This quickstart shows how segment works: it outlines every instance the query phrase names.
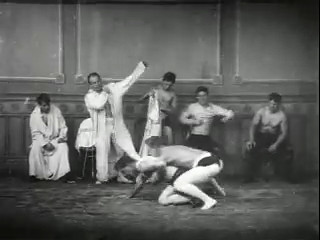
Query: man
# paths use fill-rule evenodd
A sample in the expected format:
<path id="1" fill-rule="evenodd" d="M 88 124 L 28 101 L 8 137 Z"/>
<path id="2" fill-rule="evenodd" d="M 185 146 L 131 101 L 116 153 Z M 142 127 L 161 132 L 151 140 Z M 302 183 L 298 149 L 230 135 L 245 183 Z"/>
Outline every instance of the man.
<path id="1" fill-rule="evenodd" d="M 234 114 L 232 110 L 228 110 L 214 104 L 208 102 L 208 96 L 209 92 L 207 87 L 200 86 L 196 90 L 196 97 L 198 101 L 189 105 L 185 111 L 181 114 L 180 121 L 184 124 L 190 126 L 190 133 L 191 133 L 187 139 L 186 145 L 195 148 L 218 154 L 218 145 L 211 139 L 210 135 L 211 125 L 214 117 L 220 117 L 222 122 L 225 122 L 233 118 Z"/>
<path id="2" fill-rule="evenodd" d="M 50 180 L 57 180 L 66 175 L 70 170 L 68 154 L 67 137 L 67 133 L 68 129 L 65 123 L 65 121 L 58 107 L 50 103 L 50 98 L 48 94 L 42 93 L 37 98 L 37 105 L 31 114 L 30 119 L 30 126 L 32 138 L 32 143 L 29 155 L 29 174 L 31 179 Z"/>
<path id="3" fill-rule="evenodd" d="M 250 182 L 255 180 L 256 175 L 259 171 L 262 164 L 267 167 L 272 163 L 276 164 L 276 166 L 281 166 L 283 164 L 282 168 L 278 169 L 279 171 L 286 169 L 287 174 L 290 174 L 290 166 L 292 162 L 293 156 L 292 150 L 288 148 L 287 140 L 288 130 L 287 118 L 285 113 L 281 109 L 281 104 L 282 96 L 277 93 L 271 93 L 269 96 L 269 105 L 264 107 L 257 111 L 253 118 L 249 132 L 249 140 L 246 144 L 245 161 L 246 168 L 245 169 L 246 173 L 245 182 Z"/>
<path id="4" fill-rule="evenodd" d="M 173 142 L 173 137 L 172 124 L 170 118 L 176 108 L 177 102 L 177 97 L 173 89 L 176 79 L 176 73 L 168 72 L 163 75 L 162 82 L 160 85 L 153 89 L 142 97 L 141 101 L 150 97 L 154 97 L 159 105 L 160 113 L 160 117 L 162 132 L 163 136 L 166 136 L 167 140 L 167 145 L 171 145 Z"/>
<path id="5" fill-rule="evenodd" d="M 94 131 L 96 134 L 95 139 L 96 155 L 97 185 L 108 181 L 110 178 L 118 176 L 114 168 L 115 162 L 121 157 L 124 152 L 132 158 L 136 160 L 140 160 L 140 157 L 137 153 L 133 145 L 130 134 L 124 123 L 122 111 L 122 100 L 123 96 L 146 69 L 147 64 L 143 62 L 140 62 L 132 74 L 120 82 L 107 84 L 103 87 L 101 77 L 96 73 L 91 73 L 88 77 L 88 81 L 90 88 L 85 97 L 85 102 L 91 118 L 92 120 Z M 118 181 L 127 181 L 119 177 Z M 111 142 L 113 145 L 114 149 L 111 149 Z"/>
<path id="6" fill-rule="evenodd" d="M 217 201 L 206 194 L 198 186 L 201 184 L 210 182 L 219 192 L 220 194 L 225 195 L 224 191 L 218 184 L 214 178 L 223 168 L 223 163 L 221 159 L 209 152 L 180 145 L 165 146 L 159 147 L 159 143 L 151 141 L 150 145 L 157 148 L 158 153 L 158 157 L 147 156 L 141 161 L 135 163 L 138 171 L 144 173 L 137 178 L 137 183 L 134 191 L 131 197 L 137 194 L 138 191 L 142 189 L 142 186 L 146 180 L 153 172 L 165 167 L 170 166 L 178 167 L 177 170 L 172 178 L 171 183 L 161 194 L 159 198 L 159 203 L 165 205 L 187 203 L 193 198 L 199 199 L 204 203 L 201 209 L 204 210 L 210 209 L 216 205 Z"/>

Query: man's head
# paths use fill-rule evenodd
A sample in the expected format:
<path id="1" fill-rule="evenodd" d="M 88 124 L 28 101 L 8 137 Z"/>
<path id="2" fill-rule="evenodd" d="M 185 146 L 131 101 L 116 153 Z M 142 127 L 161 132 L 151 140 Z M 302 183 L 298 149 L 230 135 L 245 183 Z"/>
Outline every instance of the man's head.
<path id="1" fill-rule="evenodd" d="M 164 74 L 162 80 L 162 84 L 161 84 L 163 89 L 167 91 L 169 91 L 174 84 L 175 84 L 176 76 L 175 74 L 171 72 L 168 72 Z"/>
<path id="2" fill-rule="evenodd" d="M 269 109 L 271 112 L 275 112 L 279 111 L 282 99 L 282 96 L 279 94 L 275 92 L 274 92 L 270 94 L 269 95 Z"/>
<path id="3" fill-rule="evenodd" d="M 208 96 L 209 92 L 208 88 L 203 86 L 199 86 L 196 90 L 196 97 L 198 101 L 198 103 L 202 105 L 206 105 L 208 102 Z"/>
<path id="4" fill-rule="evenodd" d="M 147 180 L 151 177 L 152 173 L 162 168 L 164 165 L 160 158 L 153 157 L 149 156 L 143 157 L 143 159 L 139 162 L 130 158 L 129 156 L 124 156 L 126 157 L 123 157 L 116 163 L 115 168 L 118 172 L 121 172 L 127 179 L 134 180 L 135 178 L 136 182 L 134 189 L 129 197 L 131 198 L 135 196 L 137 193 L 141 191 L 143 187 Z"/>
<path id="5" fill-rule="evenodd" d="M 50 97 L 49 95 L 45 93 L 41 93 L 37 98 L 36 100 L 38 105 L 39 105 L 41 113 L 49 113 L 50 111 Z"/>
<path id="6" fill-rule="evenodd" d="M 89 88 L 96 92 L 101 92 L 103 88 L 101 76 L 98 73 L 94 72 L 92 73 L 90 73 L 87 78 L 89 84 Z"/>

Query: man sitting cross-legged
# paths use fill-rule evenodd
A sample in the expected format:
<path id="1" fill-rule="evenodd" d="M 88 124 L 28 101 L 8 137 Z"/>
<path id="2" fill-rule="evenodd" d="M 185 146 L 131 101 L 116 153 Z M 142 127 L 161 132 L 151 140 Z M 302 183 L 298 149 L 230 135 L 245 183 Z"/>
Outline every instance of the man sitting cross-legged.
<path id="1" fill-rule="evenodd" d="M 180 145 L 166 146 L 161 146 L 159 141 L 155 140 L 150 140 L 149 143 L 150 147 L 156 148 L 158 157 L 153 157 L 149 156 L 145 157 L 140 162 L 135 162 L 135 166 L 141 174 L 138 177 L 136 181 L 136 185 L 131 197 L 135 196 L 142 188 L 148 177 L 155 171 L 168 166 L 174 166 L 178 168 L 172 179 L 171 184 L 164 189 L 159 198 L 159 203 L 163 205 L 190 203 L 192 198 L 200 199 L 204 204 L 201 209 L 205 210 L 215 206 L 217 201 L 209 196 L 201 190 L 198 186 L 204 183 L 211 183 L 221 195 L 225 196 L 225 192 L 218 184 L 214 178 L 223 168 L 223 164 L 222 160 L 208 152 Z"/>

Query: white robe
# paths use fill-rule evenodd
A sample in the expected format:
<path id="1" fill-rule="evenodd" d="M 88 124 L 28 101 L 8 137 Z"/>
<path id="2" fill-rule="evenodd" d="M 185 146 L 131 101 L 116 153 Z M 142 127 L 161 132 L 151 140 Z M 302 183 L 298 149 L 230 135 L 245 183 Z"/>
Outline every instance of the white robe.
<path id="1" fill-rule="evenodd" d="M 104 91 L 98 94 L 90 89 L 85 98 L 85 102 L 93 122 L 94 133 L 96 131 L 95 141 L 97 153 L 96 157 L 97 165 L 97 179 L 100 181 L 106 181 L 109 179 L 109 175 L 114 175 L 114 165 L 118 159 L 119 159 L 123 156 L 124 152 L 132 158 L 138 161 L 142 160 L 136 151 L 130 134 L 124 122 L 122 110 L 122 100 L 124 95 L 145 70 L 144 64 L 141 61 L 131 75 L 119 82 L 108 84 L 104 86 Z M 106 118 L 106 114 L 105 105 L 107 101 L 110 105 L 113 119 Z M 112 149 L 111 143 L 113 143 L 114 149 Z"/>
<path id="2" fill-rule="evenodd" d="M 59 138 L 66 139 L 68 129 L 60 110 L 55 105 L 51 104 L 50 107 L 50 111 L 47 115 L 47 126 L 42 119 L 42 115 L 39 106 L 35 107 L 30 117 L 30 126 L 32 138 L 32 143 L 29 155 L 29 175 L 34 176 L 39 179 L 56 180 L 60 178 L 70 171 L 68 152 L 68 147 L 66 143 L 59 143 L 57 142 Z M 53 144 L 55 148 L 52 152 L 48 152 L 43 149 L 43 146 L 50 142 Z"/>

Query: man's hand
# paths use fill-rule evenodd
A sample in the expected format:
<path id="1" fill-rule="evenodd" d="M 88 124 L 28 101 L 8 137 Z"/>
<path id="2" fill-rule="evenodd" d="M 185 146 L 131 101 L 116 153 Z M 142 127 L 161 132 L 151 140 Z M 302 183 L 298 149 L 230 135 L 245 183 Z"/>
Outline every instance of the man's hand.
<path id="1" fill-rule="evenodd" d="M 193 124 L 194 126 L 198 126 L 203 124 L 203 120 L 195 119 L 194 118 Z"/>
<path id="2" fill-rule="evenodd" d="M 149 65 L 146 61 L 142 61 L 143 65 L 147 68 Z"/>
<path id="3" fill-rule="evenodd" d="M 67 142 L 67 140 L 64 136 L 63 138 L 60 138 L 56 141 L 59 143 L 63 143 Z"/>
<path id="4" fill-rule="evenodd" d="M 256 142 L 254 141 L 248 141 L 246 144 L 247 149 L 249 150 L 253 149 L 256 145 Z"/>
<path id="5" fill-rule="evenodd" d="M 134 189 L 130 195 L 127 197 L 131 198 L 135 197 L 142 189 L 148 178 L 144 173 L 140 173 L 137 177 L 136 179 L 136 183 Z"/>
<path id="6" fill-rule="evenodd" d="M 172 112 L 171 111 L 167 109 L 160 109 L 160 111 L 168 115 Z"/>
<path id="7" fill-rule="evenodd" d="M 55 148 L 53 144 L 49 143 L 47 143 L 47 144 L 43 146 L 43 149 L 47 151 L 53 151 Z"/>
<path id="8" fill-rule="evenodd" d="M 271 144 L 273 145 L 269 146 L 268 151 L 271 153 L 275 153 L 277 149 L 278 146 L 275 144 Z"/>
<path id="9" fill-rule="evenodd" d="M 155 89 L 151 89 L 148 95 L 151 97 L 155 97 L 156 91 Z"/>

